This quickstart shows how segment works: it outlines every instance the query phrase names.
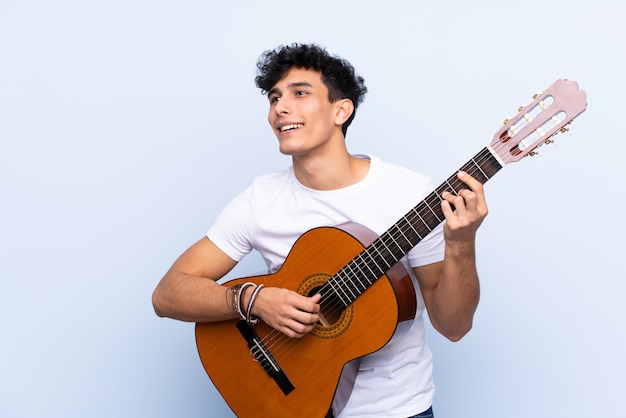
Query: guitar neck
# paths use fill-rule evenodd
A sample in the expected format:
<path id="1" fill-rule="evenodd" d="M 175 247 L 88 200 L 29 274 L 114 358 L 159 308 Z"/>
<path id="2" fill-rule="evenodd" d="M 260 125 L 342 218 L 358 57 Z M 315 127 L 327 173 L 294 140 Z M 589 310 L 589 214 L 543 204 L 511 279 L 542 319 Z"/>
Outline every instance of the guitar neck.
<path id="1" fill-rule="evenodd" d="M 448 191 L 456 195 L 463 189 L 469 188 L 460 181 L 455 173 L 445 181 L 353 259 L 330 279 L 323 287 L 322 294 L 329 295 L 346 307 L 353 303 L 358 297 L 440 224 L 445 220 L 441 207 L 441 196 L 444 191 Z M 504 165 L 489 147 L 485 147 L 464 165 L 459 169 L 468 173 L 483 184 L 496 174 Z"/>

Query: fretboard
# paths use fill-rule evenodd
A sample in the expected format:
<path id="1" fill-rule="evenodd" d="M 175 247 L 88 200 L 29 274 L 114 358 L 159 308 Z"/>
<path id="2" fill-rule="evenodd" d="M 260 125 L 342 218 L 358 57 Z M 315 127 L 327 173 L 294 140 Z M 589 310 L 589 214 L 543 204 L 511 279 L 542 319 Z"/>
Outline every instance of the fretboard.
<path id="1" fill-rule="evenodd" d="M 441 206 L 441 195 L 445 190 L 456 195 L 463 189 L 469 188 L 460 181 L 455 173 L 451 176 L 411 210 L 328 280 L 321 290 L 323 295 L 334 295 L 333 299 L 347 307 L 354 302 L 357 298 L 431 232 L 445 220 Z M 485 147 L 469 161 L 461 167 L 460 171 L 465 171 L 483 184 L 496 174 L 503 166 L 494 155 L 489 148 Z"/>

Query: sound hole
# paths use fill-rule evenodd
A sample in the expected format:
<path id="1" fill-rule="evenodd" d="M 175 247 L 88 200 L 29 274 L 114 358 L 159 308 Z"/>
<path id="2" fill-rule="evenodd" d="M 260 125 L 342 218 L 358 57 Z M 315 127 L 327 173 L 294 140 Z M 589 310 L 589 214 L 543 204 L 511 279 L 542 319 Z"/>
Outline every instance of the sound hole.
<path id="1" fill-rule="evenodd" d="M 339 300 L 335 297 L 331 295 L 323 295 L 320 304 L 320 309 L 318 325 L 327 327 L 332 325 L 336 323 L 340 320 L 343 313 L 344 309 L 342 305 Z M 313 296 L 320 291 L 321 287 L 317 287 L 313 288 L 309 294 L 309 296 Z"/>
<path id="2" fill-rule="evenodd" d="M 342 334 L 348 329 L 354 315 L 354 309 L 353 304 L 343 309 L 343 305 L 334 294 L 322 294 L 322 298 L 320 304 L 320 319 L 311 334 L 319 338 L 329 339 L 334 338 Z M 303 295 L 312 296 L 320 292 L 323 286 L 330 277 L 328 274 L 321 273 L 317 273 L 307 277 L 298 287 L 297 292 Z"/>

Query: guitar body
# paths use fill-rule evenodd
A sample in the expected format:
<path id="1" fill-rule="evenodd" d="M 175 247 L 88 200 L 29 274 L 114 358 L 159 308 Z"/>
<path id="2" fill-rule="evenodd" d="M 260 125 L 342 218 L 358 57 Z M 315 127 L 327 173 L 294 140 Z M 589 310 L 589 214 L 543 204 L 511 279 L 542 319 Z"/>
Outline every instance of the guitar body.
<path id="1" fill-rule="evenodd" d="M 328 312 L 325 324 L 318 324 L 315 330 L 304 338 L 291 339 L 270 328 L 262 322 L 251 328 L 264 343 L 292 386 L 288 394 L 266 371 L 253 356 L 246 340 L 238 328 L 239 320 L 196 324 L 196 337 L 199 354 L 205 370 L 228 404 L 238 417 L 324 417 L 330 408 L 345 364 L 375 351 L 383 347 L 393 335 L 399 320 L 413 318 L 415 311 L 415 293 L 410 279 L 402 265 L 398 263 L 383 276 L 387 280 L 378 280 L 343 312 Z M 360 225 L 348 224 L 343 229 L 327 227 L 313 229 L 301 236 L 293 247 L 282 268 L 275 274 L 232 280 L 229 285 L 244 282 L 252 282 L 268 286 L 288 288 L 304 295 L 311 295 L 333 275 L 364 249 L 363 241 L 371 241 L 377 236 Z M 341 392 L 348 395 L 338 402 L 345 403 L 352 387 L 345 389 L 346 380 L 351 384 L 355 376 L 354 371 L 343 377 Z M 322 316 L 326 306 L 321 302 Z"/>

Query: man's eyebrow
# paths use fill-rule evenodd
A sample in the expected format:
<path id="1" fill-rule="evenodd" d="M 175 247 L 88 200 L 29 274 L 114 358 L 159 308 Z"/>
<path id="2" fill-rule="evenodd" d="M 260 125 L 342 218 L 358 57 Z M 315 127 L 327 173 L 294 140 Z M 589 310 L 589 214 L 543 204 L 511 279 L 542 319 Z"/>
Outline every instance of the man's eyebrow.
<path id="1" fill-rule="evenodd" d="M 314 87 L 308 82 L 304 81 L 300 81 L 298 82 L 293 82 L 287 85 L 287 89 L 290 89 L 300 87 Z M 270 89 L 267 94 L 268 97 L 281 91 L 279 89 L 275 87 L 271 89 Z"/>
<path id="2" fill-rule="evenodd" d="M 291 83 L 287 86 L 288 90 L 289 88 L 302 87 L 313 87 L 310 83 L 303 81 L 299 82 L 295 82 Z"/>

